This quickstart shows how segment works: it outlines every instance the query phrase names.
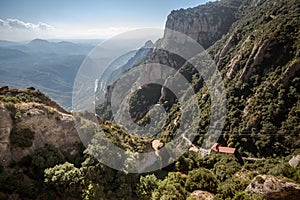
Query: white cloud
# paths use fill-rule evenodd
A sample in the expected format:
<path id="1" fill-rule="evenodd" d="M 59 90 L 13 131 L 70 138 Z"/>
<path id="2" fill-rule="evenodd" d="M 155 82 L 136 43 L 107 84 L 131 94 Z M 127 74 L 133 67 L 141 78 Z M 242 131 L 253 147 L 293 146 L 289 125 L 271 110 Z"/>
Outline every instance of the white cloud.
<path id="1" fill-rule="evenodd" d="M 13 19 L 9 18 L 5 20 L 0 19 L 3 23 L 5 25 L 9 27 L 10 28 L 15 29 L 13 28 L 20 29 L 37 29 L 44 30 L 53 29 L 53 27 L 45 23 L 41 22 L 40 22 L 37 24 L 35 24 L 27 22 L 22 21 L 18 19 Z M 0 23 L 1 25 L 1 21 Z"/>
<path id="2" fill-rule="evenodd" d="M 6 22 L 9 27 L 14 28 L 26 29 L 30 29 L 34 28 L 34 24 L 28 23 L 26 23 L 20 20 L 16 19 L 7 19 Z"/>
<path id="3" fill-rule="evenodd" d="M 43 22 L 40 22 L 36 24 L 28 22 L 24 22 L 24 21 L 17 19 L 10 18 L 6 19 L 0 19 L 0 40 L 28 40 L 39 37 L 47 37 L 51 35 L 52 30 L 54 30 L 54 27 L 50 25 Z"/>
<path id="4" fill-rule="evenodd" d="M 39 22 L 37 26 L 38 26 L 39 29 L 44 30 L 50 30 L 54 29 L 54 27 L 45 23 L 41 22 Z"/>
<path id="5" fill-rule="evenodd" d="M 0 19 L 0 26 L 4 26 L 5 22 L 4 20 Z"/>

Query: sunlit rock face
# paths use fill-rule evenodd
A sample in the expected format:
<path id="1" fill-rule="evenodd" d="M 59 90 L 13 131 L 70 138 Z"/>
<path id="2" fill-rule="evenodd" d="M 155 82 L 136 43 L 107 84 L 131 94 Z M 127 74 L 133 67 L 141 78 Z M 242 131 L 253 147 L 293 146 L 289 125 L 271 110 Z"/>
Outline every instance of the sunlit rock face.
<path id="1" fill-rule="evenodd" d="M 73 116 L 67 112 L 57 104 L 47 97 L 42 94 L 40 94 L 44 99 L 38 97 L 32 101 L 16 103 L 7 102 L 5 103 L 0 103 L 0 148 L 1 152 L 0 159 L 0 165 L 5 166 L 9 165 L 13 161 L 19 162 L 24 156 L 30 155 L 37 149 L 43 147 L 47 144 L 52 144 L 63 152 L 67 152 L 74 155 L 77 152 L 76 147 L 76 143 L 80 142 L 80 140 L 75 127 Z M 13 89 L 6 92 L 6 94 L 12 98 L 12 92 L 21 95 L 25 92 L 30 93 L 30 95 L 35 94 L 36 91 L 20 90 Z"/>
<path id="2" fill-rule="evenodd" d="M 230 7 L 225 5 L 217 4 L 212 5 L 206 4 L 193 8 L 176 10 L 171 12 L 167 19 L 166 28 L 180 32 L 187 35 L 195 40 L 201 44 L 204 48 L 208 48 L 210 46 L 215 42 L 222 37 L 223 34 L 227 33 L 233 22 L 237 21 L 237 7 Z"/>
<path id="3" fill-rule="evenodd" d="M 300 185 L 295 183 L 289 182 L 282 179 L 277 178 L 271 175 L 257 175 L 251 182 L 246 189 L 246 192 L 253 193 L 261 194 L 262 195 L 267 199 L 275 199 L 282 200 L 286 199 L 295 200 L 299 198 L 300 194 Z"/>

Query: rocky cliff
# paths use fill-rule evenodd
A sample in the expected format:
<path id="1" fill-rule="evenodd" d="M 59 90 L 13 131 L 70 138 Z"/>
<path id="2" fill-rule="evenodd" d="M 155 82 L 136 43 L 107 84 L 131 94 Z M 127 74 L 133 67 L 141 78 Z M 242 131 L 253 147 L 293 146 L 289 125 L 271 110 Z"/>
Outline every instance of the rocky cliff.
<path id="1" fill-rule="evenodd" d="M 33 154 L 35 150 L 45 146 L 47 144 L 52 144 L 63 152 L 67 152 L 73 155 L 77 153 L 76 144 L 80 142 L 77 132 L 74 125 L 74 121 L 72 116 L 56 103 L 40 92 L 32 89 L 11 89 L 2 87 L 0 93 L 0 148 L 1 152 L 0 159 L 0 165 L 7 166 L 14 161 L 19 161 L 25 156 Z"/>
<path id="2" fill-rule="evenodd" d="M 277 178 L 271 175 L 257 175 L 251 182 L 248 186 L 245 191 L 249 193 L 255 193 L 263 195 L 266 199 L 271 200 L 284 200 L 286 199 L 295 200 L 299 199 L 300 193 L 300 185 L 295 183 L 283 180 L 284 179 Z"/>
<path id="3" fill-rule="evenodd" d="M 193 8 L 176 10 L 171 12 L 171 14 L 167 17 L 166 28 L 180 32 L 187 35 L 200 43 L 204 48 L 208 48 L 215 42 L 221 38 L 224 34 L 228 32 L 233 22 L 237 20 L 239 16 L 239 7 L 242 1 L 237 1 L 234 3 L 227 4 L 221 3 L 210 3 Z"/>

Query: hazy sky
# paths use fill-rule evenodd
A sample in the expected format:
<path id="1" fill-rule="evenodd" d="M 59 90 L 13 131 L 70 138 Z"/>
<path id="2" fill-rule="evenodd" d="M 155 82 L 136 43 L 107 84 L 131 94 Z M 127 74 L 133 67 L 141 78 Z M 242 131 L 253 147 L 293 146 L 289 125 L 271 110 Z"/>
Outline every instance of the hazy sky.
<path id="1" fill-rule="evenodd" d="M 104 0 L 27 0 L 0 0 L 0 40 L 30 40 L 36 38 L 58 38 L 62 39 L 69 38 L 106 38 L 122 32 L 139 28 L 151 27 L 156 28 L 163 28 L 168 14 L 175 9 L 193 7 L 202 4 L 209 0 Z"/>

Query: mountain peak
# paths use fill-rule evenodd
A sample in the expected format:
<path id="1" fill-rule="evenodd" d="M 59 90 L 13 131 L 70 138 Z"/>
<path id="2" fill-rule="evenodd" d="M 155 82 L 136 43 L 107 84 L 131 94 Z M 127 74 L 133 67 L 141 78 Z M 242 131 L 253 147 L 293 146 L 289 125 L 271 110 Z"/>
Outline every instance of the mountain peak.
<path id="1" fill-rule="evenodd" d="M 145 43 L 144 48 L 153 48 L 154 45 L 152 41 L 150 40 L 149 40 Z"/>
<path id="2" fill-rule="evenodd" d="M 38 39 L 35 39 L 29 42 L 29 44 L 49 44 L 50 42 L 46 40 L 40 39 L 36 38 Z"/>

